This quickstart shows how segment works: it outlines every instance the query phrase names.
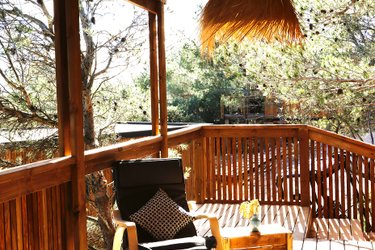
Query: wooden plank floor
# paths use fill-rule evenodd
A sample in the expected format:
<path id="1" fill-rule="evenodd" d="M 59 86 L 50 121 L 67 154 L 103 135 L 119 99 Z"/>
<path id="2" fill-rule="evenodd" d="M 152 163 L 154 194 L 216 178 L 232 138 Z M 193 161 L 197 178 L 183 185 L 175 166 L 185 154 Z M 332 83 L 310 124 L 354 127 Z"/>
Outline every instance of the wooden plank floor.
<path id="1" fill-rule="evenodd" d="M 328 220 L 320 219 L 313 223 L 309 235 L 314 238 L 307 238 L 308 228 L 308 221 L 310 210 L 308 207 L 277 205 L 262 205 L 261 210 L 262 224 L 279 224 L 293 232 L 293 250 L 375 250 L 375 246 L 371 241 L 367 241 L 358 227 L 358 222 L 354 220 Z M 241 218 L 239 211 L 239 204 L 197 204 L 195 210 L 198 212 L 216 214 L 219 219 L 220 228 L 231 227 L 249 226 L 249 222 Z M 199 235 L 203 236 L 207 235 L 211 235 L 208 222 L 204 220 L 197 220 L 195 224 Z"/>

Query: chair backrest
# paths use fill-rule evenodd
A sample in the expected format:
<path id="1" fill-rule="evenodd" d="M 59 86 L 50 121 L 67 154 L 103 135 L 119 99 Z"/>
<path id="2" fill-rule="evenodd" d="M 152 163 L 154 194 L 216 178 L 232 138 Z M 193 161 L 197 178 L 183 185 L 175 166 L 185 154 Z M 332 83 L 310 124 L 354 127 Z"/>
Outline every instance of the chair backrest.
<path id="1" fill-rule="evenodd" d="M 173 200 L 181 207 L 188 211 L 188 207 L 186 199 L 185 186 L 181 159 L 163 159 L 157 158 L 155 159 L 147 159 L 115 162 L 113 169 L 113 173 L 116 192 L 116 197 L 117 205 L 124 220 L 129 220 L 129 216 L 138 211 L 149 199 L 153 197 L 160 188 L 164 190 L 172 200 Z M 196 230 L 193 223 L 190 223 L 174 236 L 174 238 L 188 237 L 196 235 Z M 139 242 L 149 242 L 156 241 L 156 239 L 140 227 L 137 227 L 138 238 Z"/>

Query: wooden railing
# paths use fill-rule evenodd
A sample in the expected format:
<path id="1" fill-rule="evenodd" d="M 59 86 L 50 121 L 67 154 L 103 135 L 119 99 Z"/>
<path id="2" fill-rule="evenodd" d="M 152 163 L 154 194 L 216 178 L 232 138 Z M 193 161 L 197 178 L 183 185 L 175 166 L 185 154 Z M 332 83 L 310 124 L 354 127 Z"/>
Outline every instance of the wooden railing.
<path id="1" fill-rule="evenodd" d="M 233 203 L 258 198 L 262 203 L 279 204 L 311 205 L 316 217 L 339 218 L 360 218 L 366 231 L 375 231 L 375 217 L 375 200 L 371 196 L 375 191 L 374 169 L 375 147 L 358 141 L 304 125 L 274 125 L 264 126 L 241 125 L 237 126 L 197 126 L 176 131 L 169 133 L 168 141 L 171 148 L 183 143 L 190 147 L 182 155 L 184 161 L 191 169 L 187 185 L 188 197 L 201 202 L 229 202 Z M 72 179 L 71 169 L 75 161 L 68 156 L 24 165 L 0 172 L 0 249 L 65 249 L 71 247 L 66 245 L 70 221 L 72 217 L 71 191 L 69 183 Z M 86 174 L 109 168 L 114 160 L 146 157 L 160 151 L 162 139 L 159 135 L 121 143 L 107 147 L 92 150 L 85 152 Z"/>
<path id="2" fill-rule="evenodd" d="M 335 218 L 347 218 L 360 219 L 363 227 L 366 231 L 375 231 L 375 199 L 372 198 L 372 194 L 375 194 L 375 178 L 374 174 L 375 166 L 375 147 L 349 138 L 343 137 L 333 133 L 311 127 L 309 128 L 310 148 L 310 167 L 309 171 L 311 175 L 311 204 L 316 217 Z"/>
<path id="3" fill-rule="evenodd" d="M 203 128 L 205 159 L 206 161 L 204 171 L 204 200 L 212 202 L 238 202 L 258 198 L 262 204 L 301 204 L 301 179 L 304 178 L 308 180 L 308 173 L 301 174 L 301 156 L 300 131 L 297 126 L 207 126 Z"/>

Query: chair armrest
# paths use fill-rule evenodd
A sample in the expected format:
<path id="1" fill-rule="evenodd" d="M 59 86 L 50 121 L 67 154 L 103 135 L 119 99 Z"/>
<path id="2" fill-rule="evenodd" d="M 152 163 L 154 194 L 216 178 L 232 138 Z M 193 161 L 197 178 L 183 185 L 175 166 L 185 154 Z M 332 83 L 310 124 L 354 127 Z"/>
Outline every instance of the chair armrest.
<path id="1" fill-rule="evenodd" d="M 206 219 L 209 221 L 212 234 L 215 238 L 217 243 L 216 250 L 221 250 L 225 249 L 223 247 L 222 236 L 221 236 L 219 224 L 216 215 L 212 214 L 198 213 L 189 213 L 196 219 Z"/>
<path id="2" fill-rule="evenodd" d="M 121 218 L 120 211 L 118 210 L 113 210 L 113 216 L 114 222 L 119 226 L 117 226 L 114 238 L 112 250 L 120 250 L 121 248 L 124 231 L 127 230 L 128 242 L 129 246 L 129 250 L 138 250 L 138 243 L 136 227 L 135 222 L 125 221 Z"/>

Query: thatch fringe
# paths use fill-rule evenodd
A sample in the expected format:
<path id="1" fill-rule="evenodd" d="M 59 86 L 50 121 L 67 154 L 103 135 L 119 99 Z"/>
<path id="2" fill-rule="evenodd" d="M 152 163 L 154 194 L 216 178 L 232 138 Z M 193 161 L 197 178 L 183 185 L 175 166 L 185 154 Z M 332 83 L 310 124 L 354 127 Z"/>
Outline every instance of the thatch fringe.
<path id="1" fill-rule="evenodd" d="M 209 0 L 202 12 L 201 21 L 201 31 L 202 51 L 211 54 L 214 48 L 216 42 L 223 43 L 227 41 L 231 38 L 241 41 L 245 38 L 254 39 L 264 39 L 267 41 L 277 41 L 290 43 L 302 41 L 302 34 L 296 14 L 291 0 Z"/>

